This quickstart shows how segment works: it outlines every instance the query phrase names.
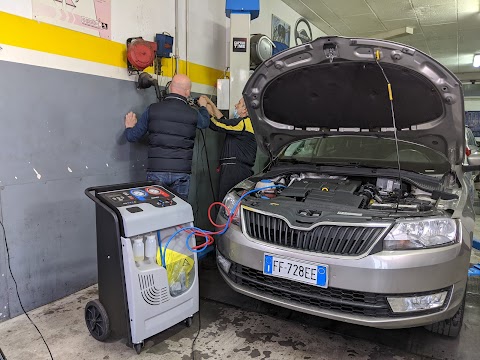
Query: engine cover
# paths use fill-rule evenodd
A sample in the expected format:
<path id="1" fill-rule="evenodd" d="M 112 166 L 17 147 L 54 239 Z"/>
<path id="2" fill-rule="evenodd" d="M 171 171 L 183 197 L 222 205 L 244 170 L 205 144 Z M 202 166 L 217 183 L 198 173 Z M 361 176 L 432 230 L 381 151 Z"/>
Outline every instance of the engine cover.
<path id="1" fill-rule="evenodd" d="M 293 198 L 297 201 L 304 202 L 308 204 L 320 203 L 325 202 L 355 207 L 359 208 L 362 204 L 363 198 L 353 193 L 361 186 L 361 181 L 339 180 L 330 180 L 304 179 L 306 180 L 297 181 L 291 184 L 287 189 L 283 190 L 280 196 L 283 197 Z"/>

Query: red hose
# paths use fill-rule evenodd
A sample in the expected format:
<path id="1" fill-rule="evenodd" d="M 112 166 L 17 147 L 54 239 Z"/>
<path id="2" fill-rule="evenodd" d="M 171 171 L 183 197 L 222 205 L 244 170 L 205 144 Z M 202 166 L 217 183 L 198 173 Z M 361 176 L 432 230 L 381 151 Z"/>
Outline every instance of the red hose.
<path id="1" fill-rule="evenodd" d="M 211 213 L 212 208 L 216 205 L 219 205 L 225 209 L 227 214 L 229 211 L 229 210 L 227 206 L 220 202 L 214 202 L 209 206 L 208 211 L 208 218 L 210 222 L 214 227 L 223 229 L 226 225 L 227 224 L 217 224 L 212 220 Z"/>
<path id="2" fill-rule="evenodd" d="M 212 216 L 212 210 L 214 206 L 218 205 L 224 208 L 227 214 L 230 211 L 226 205 L 220 202 L 213 202 L 209 207 L 207 212 L 208 214 L 208 218 L 210 222 L 215 228 L 219 228 L 219 230 L 214 232 L 208 231 L 202 232 L 194 230 L 188 230 L 189 233 L 194 233 L 194 235 L 205 238 L 206 242 L 202 244 L 192 247 L 192 249 L 197 250 L 213 244 L 214 243 L 214 239 L 212 235 L 216 235 L 223 231 L 223 230 L 227 224 L 218 224 L 213 221 Z M 237 214 L 240 207 L 239 205 L 235 210 L 234 214 L 230 215 L 228 223 L 231 223 L 233 219 Z"/>

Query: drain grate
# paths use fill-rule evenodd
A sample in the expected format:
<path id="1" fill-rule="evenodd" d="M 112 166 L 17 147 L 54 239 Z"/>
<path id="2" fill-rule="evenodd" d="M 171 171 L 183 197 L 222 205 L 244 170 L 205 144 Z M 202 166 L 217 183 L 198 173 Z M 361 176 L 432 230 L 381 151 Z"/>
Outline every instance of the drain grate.
<path id="1" fill-rule="evenodd" d="M 0 360 L 7 360 L 4 354 L 1 349 L 0 347 Z"/>

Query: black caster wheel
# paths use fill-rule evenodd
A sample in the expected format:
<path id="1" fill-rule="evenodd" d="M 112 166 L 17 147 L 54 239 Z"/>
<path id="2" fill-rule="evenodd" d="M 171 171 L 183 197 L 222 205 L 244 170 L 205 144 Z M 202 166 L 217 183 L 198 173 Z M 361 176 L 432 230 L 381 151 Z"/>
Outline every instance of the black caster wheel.
<path id="1" fill-rule="evenodd" d="M 193 322 L 193 317 L 190 317 L 185 320 L 185 324 L 187 327 L 191 327 Z"/>
<path id="2" fill-rule="evenodd" d="M 85 319 L 87 327 L 90 333 L 96 340 L 100 341 L 104 341 L 108 338 L 110 334 L 110 330 L 109 319 L 107 313 L 105 309 L 99 300 L 94 300 L 87 303 L 85 307 Z"/>
<path id="3" fill-rule="evenodd" d="M 143 346 L 143 344 L 141 343 L 137 343 L 139 344 L 134 344 L 133 346 L 137 354 L 140 354 L 142 350 Z"/>

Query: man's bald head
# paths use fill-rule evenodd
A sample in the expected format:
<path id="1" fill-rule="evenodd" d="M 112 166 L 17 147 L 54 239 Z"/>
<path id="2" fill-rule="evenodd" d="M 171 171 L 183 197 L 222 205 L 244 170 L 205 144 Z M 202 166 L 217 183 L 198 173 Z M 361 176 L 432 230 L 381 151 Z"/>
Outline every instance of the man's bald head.
<path id="1" fill-rule="evenodd" d="M 191 81 L 188 76 L 182 74 L 178 74 L 174 76 L 170 85 L 170 93 L 173 93 L 181 95 L 185 97 L 189 97 L 190 96 L 191 88 Z"/>

